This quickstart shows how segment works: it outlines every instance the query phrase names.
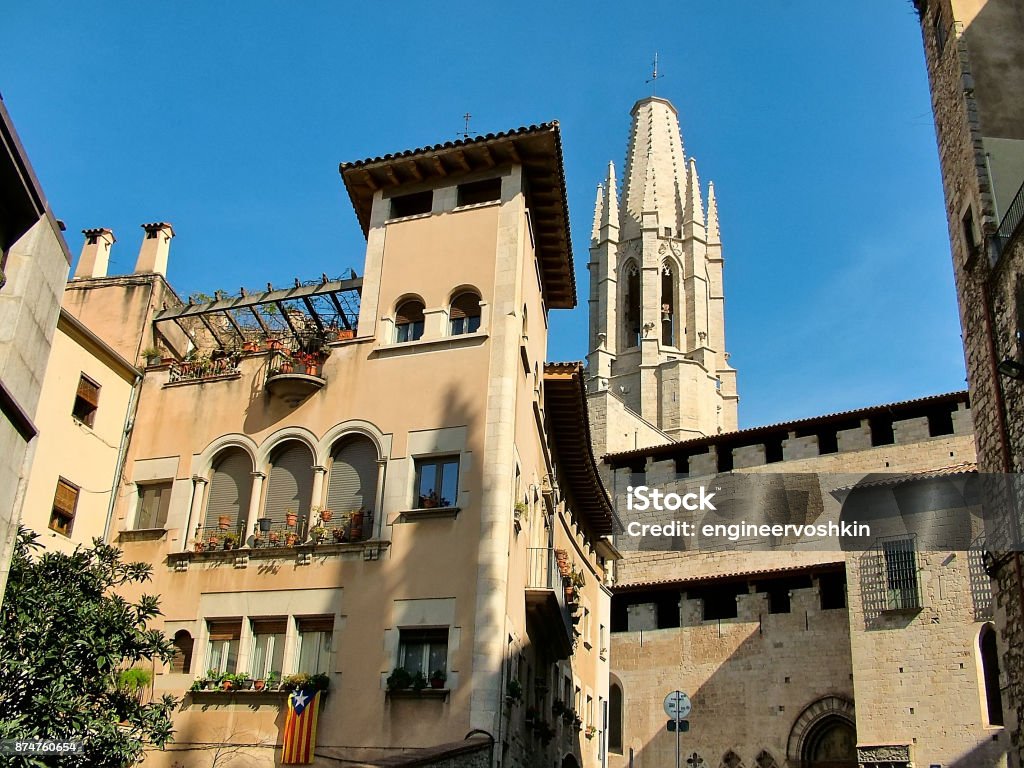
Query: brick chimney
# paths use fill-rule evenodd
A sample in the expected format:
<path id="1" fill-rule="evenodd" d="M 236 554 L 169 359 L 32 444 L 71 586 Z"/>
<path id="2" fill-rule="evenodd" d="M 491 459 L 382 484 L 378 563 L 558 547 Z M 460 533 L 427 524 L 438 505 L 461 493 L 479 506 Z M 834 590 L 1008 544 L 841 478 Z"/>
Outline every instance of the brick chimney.
<path id="1" fill-rule="evenodd" d="M 72 279 L 103 277 L 107 275 L 108 264 L 111 246 L 116 241 L 112 230 L 106 228 L 84 229 L 85 242 Z"/>
<path id="2" fill-rule="evenodd" d="M 170 240 L 174 237 L 175 233 L 171 224 L 164 222 L 142 224 L 145 234 L 135 268 L 135 273 L 157 273 L 166 276 Z"/>

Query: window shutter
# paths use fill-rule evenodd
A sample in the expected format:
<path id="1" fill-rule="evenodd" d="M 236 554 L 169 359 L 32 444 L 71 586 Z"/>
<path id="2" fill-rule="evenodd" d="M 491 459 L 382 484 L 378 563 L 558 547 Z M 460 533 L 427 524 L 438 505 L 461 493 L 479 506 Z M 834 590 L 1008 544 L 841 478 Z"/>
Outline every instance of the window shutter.
<path id="1" fill-rule="evenodd" d="M 312 454 L 306 446 L 300 443 L 292 441 L 273 458 L 263 516 L 270 518 L 276 523 L 284 523 L 286 511 L 290 509 L 302 516 L 308 518 L 312 494 Z"/>
<path id="2" fill-rule="evenodd" d="M 402 304 L 397 310 L 395 323 L 399 325 L 423 321 L 423 305 L 417 301 L 409 301 Z"/>
<path id="3" fill-rule="evenodd" d="M 252 628 L 253 634 L 287 634 L 287 619 L 283 618 L 276 619 L 254 619 L 252 622 Z"/>
<path id="4" fill-rule="evenodd" d="M 220 515 L 228 515 L 231 520 L 229 530 L 237 529 L 248 513 L 252 484 L 252 462 L 247 453 L 241 449 L 236 448 L 228 450 L 220 461 L 216 464 L 210 486 L 205 523 L 205 527 L 217 527 Z"/>
<path id="5" fill-rule="evenodd" d="M 80 376 L 77 392 L 77 397 L 81 398 L 93 407 L 98 407 L 99 386 L 84 376 Z"/>
<path id="6" fill-rule="evenodd" d="M 53 508 L 65 514 L 70 517 L 74 515 L 76 505 L 78 496 L 78 490 L 63 481 L 59 481 L 56 490 L 53 504 Z"/>
<path id="7" fill-rule="evenodd" d="M 328 487 L 327 505 L 331 510 L 341 513 L 362 510 L 371 510 L 375 502 L 377 477 L 377 451 L 373 443 L 367 438 L 357 437 L 346 441 L 334 452 Z"/>
<path id="8" fill-rule="evenodd" d="M 208 621 L 209 639 L 211 642 L 240 639 L 241 620 L 227 620 L 221 621 Z"/>
<path id="9" fill-rule="evenodd" d="M 325 617 L 318 617 L 300 618 L 297 620 L 299 632 L 329 632 L 333 631 L 334 619 L 333 615 Z"/>

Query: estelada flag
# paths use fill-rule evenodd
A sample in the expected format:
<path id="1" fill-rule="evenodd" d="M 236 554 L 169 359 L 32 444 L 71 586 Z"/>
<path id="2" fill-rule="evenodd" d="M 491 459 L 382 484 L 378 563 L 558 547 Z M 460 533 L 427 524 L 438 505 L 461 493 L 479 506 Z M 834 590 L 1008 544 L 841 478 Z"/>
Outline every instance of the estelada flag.
<path id="1" fill-rule="evenodd" d="M 284 729 L 282 765 L 308 765 L 313 763 L 320 693 L 300 690 L 290 694 Z"/>

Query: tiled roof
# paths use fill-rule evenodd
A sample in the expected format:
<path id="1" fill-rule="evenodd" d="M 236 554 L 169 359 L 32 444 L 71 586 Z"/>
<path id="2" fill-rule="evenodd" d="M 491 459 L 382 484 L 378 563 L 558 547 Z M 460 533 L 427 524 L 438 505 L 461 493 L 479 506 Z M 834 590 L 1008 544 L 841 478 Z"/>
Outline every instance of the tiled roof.
<path id="1" fill-rule="evenodd" d="M 618 583 L 612 586 L 613 592 L 626 591 L 634 591 L 653 587 L 691 584 L 712 581 L 720 581 L 762 575 L 786 574 L 801 571 L 835 571 L 845 566 L 845 560 L 839 559 L 834 561 L 806 563 L 783 566 L 722 571 L 691 576 L 677 577 Z"/>
<path id="2" fill-rule="evenodd" d="M 886 474 L 877 479 L 837 488 L 836 491 L 847 491 L 865 488 L 891 486 L 943 477 L 952 477 L 968 475 L 977 473 L 977 464 L 973 462 L 964 462 L 940 468 L 919 470 L 898 473 Z"/>

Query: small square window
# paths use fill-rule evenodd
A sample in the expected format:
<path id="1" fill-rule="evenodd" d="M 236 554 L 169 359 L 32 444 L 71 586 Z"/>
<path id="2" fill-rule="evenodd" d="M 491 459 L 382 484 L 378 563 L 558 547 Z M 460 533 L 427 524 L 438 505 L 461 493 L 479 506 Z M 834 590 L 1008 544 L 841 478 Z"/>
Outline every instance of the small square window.
<path id="1" fill-rule="evenodd" d="M 79 488 L 60 478 L 57 485 L 49 525 L 49 529 L 66 536 L 70 536 L 72 530 L 79 493 Z"/>
<path id="2" fill-rule="evenodd" d="M 499 201 L 501 197 L 501 178 L 496 178 L 461 184 L 457 187 L 457 206 L 464 206 Z"/>
<path id="3" fill-rule="evenodd" d="M 457 505 L 459 456 L 447 456 L 415 460 L 416 474 L 416 495 L 414 501 L 416 508 L 451 507 Z"/>
<path id="4" fill-rule="evenodd" d="M 89 427 L 94 426 L 95 415 L 98 408 L 98 401 L 100 386 L 84 375 L 80 377 L 72 412 L 73 418 Z"/>
<path id="5" fill-rule="evenodd" d="M 329 674 L 332 670 L 333 617 L 299 618 L 298 623 L 298 654 L 297 671 L 312 674 L 320 673 Z"/>
<path id="6" fill-rule="evenodd" d="M 420 672 L 427 680 L 437 671 L 447 675 L 448 628 L 438 628 L 436 629 L 400 629 L 400 641 L 398 665 L 414 676 Z"/>
<path id="7" fill-rule="evenodd" d="M 428 191 L 392 197 L 390 201 L 390 218 L 398 218 L 427 213 L 431 213 L 433 192 Z"/>
<path id="8" fill-rule="evenodd" d="M 135 530 L 160 529 L 165 528 L 172 488 L 172 481 L 165 482 L 141 484 L 138 487 L 138 504 L 134 528 Z"/>

